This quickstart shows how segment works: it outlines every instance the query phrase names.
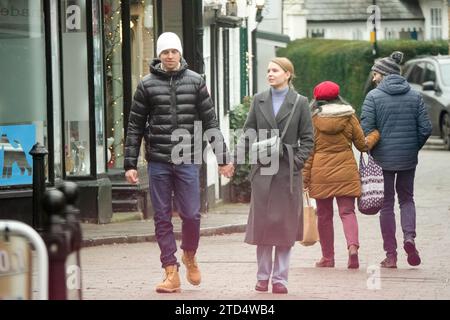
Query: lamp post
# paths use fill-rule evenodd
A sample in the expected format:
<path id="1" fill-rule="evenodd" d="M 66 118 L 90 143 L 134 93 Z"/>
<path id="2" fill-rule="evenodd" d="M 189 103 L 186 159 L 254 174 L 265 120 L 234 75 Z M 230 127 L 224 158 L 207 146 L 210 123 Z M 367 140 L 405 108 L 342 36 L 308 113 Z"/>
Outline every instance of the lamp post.
<path id="1" fill-rule="evenodd" d="M 259 23 L 263 20 L 262 11 L 264 9 L 265 5 L 265 0 L 256 0 L 256 6 L 257 12 L 256 10 L 256 15 L 255 19 L 257 23 Z"/>
<path id="2" fill-rule="evenodd" d="M 257 38 L 256 34 L 259 23 L 263 20 L 262 10 L 264 9 L 265 5 L 265 0 L 256 0 L 256 1 L 255 5 L 257 10 L 256 13 L 255 20 L 257 23 L 255 28 L 252 32 L 252 36 L 251 34 L 252 40 L 252 65 L 253 91 L 252 89 L 254 95 L 258 90 L 257 85 L 257 58 L 256 60 L 257 53 Z"/>
<path id="3" fill-rule="evenodd" d="M 370 33 L 370 41 L 372 44 L 372 52 L 374 56 L 377 56 L 378 54 L 377 41 L 377 29 L 376 25 L 378 16 L 377 13 L 376 0 L 373 0 L 372 13 L 372 18 L 373 16 L 372 23 L 373 28 L 372 31 Z"/>
<path id="4" fill-rule="evenodd" d="M 38 141 L 33 147 L 29 153 L 33 158 L 33 194 L 32 198 L 33 204 L 33 210 L 32 225 L 38 232 L 42 232 L 48 228 L 49 221 L 47 216 L 42 209 L 42 200 L 46 187 L 45 183 L 46 179 L 45 174 L 45 157 L 48 153 L 47 149 L 42 145 Z"/>

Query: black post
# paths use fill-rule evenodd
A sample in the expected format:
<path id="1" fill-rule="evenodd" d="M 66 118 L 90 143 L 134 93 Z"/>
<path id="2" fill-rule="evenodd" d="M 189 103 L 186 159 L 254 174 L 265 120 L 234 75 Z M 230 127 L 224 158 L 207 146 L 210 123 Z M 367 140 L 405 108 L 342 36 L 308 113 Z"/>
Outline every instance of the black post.
<path id="1" fill-rule="evenodd" d="M 123 103 L 124 107 L 123 118 L 124 136 L 126 139 L 128 127 L 128 120 L 131 108 L 133 91 L 136 88 L 132 88 L 132 77 L 131 72 L 132 68 L 131 63 L 131 36 L 130 23 L 131 19 L 130 6 L 130 0 L 122 0 L 121 4 L 121 8 L 122 32 L 122 61 L 123 83 Z"/>
<path id="2" fill-rule="evenodd" d="M 377 11 L 375 5 L 376 7 L 376 0 L 372 0 L 373 4 L 374 7 L 372 12 L 373 16 L 372 25 L 373 23 L 373 33 L 371 37 L 371 41 L 373 45 L 373 49 L 372 51 L 374 56 L 377 56 L 378 54 L 377 41 L 377 30 L 376 26 L 377 18 Z"/>
<path id="3" fill-rule="evenodd" d="M 80 252 L 82 244 L 82 231 L 79 217 L 80 215 L 80 211 L 75 204 L 78 198 L 78 187 L 76 183 L 72 181 L 66 181 L 57 188 L 64 194 L 66 201 L 66 205 L 64 209 L 63 215 L 65 215 L 65 227 L 70 234 L 70 243 L 69 254 L 66 260 L 66 274 L 67 296 L 67 300 L 82 300 L 81 261 L 80 256 Z"/>
<path id="4" fill-rule="evenodd" d="M 222 33 L 223 43 L 223 81 L 224 91 L 223 95 L 224 105 L 224 110 L 227 114 L 230 110 L 230 98 L 229 100 L 230 92 L 230 61 L 229 54 L 230 56 L 229 35 L 229 29 L 223 29 Z"/>
<path id="5" fill-rule="evenodd" d="M 47 247 L 49 259 L 49 300 L 67 300 L 66 274 L 66 259 L 70 252 L 71 235 L 67 232 L 67 228 L 65 226 L 65 221 L 61 216 L 64 211 L 66 201 L 64 195 L 61 191 L 53 189 L 45 192 L 42 203 L 44 209 L 48 214 L 50 218 L 49 229 L 42 234 L 41 235 Z"/>
<path id="6" fill-rule="evenodd" d="M 252 94 L 256 94 L 258 89 L 257 82 L 258 79 L 257 74 L 257 66 L 258 68 L 256 56 L 257 56 L 257 28 L 256 28 L 251 32 L 252 50 L 252 81 L 253 83 Z"/>
<path id="7" fill-rule="evenodd" d="M 33 206 L 32 227 L 38 231 L 36 232 L 41 232 L 48 228 L 49 221 L 42 208 L 42 201 L 43 195 L 45 191 L 45 163 L 44 159 L 48 152 L 46 148 L 39 143 L 36 143 L 30 151 L 29 153 L 33 158 L 33 194 L 32 198 L 33 202 Z"/>

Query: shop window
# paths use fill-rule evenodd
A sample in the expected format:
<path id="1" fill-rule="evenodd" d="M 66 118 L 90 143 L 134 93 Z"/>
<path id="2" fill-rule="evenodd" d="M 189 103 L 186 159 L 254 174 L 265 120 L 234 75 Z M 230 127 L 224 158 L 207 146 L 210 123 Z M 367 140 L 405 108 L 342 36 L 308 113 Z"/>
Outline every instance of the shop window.
<path id="1" fill-rule="evenodd" d="M 45 43 L 43 0 L 2 0 L 0 4 L 0 68 L 1 72 L 0 81 L 0 186 L 25 185 L 32 183 L 32 159 L 29 152 L 35 143 L 39 142 L 48 148 L 47 119 L 47 103 Z"/>
<path id="2" fill-rule="evenodd" d="M 94 82 L 95 130 L 96 144 L 96 161 L 97 173 L 105 173 L 105 149 L 104 120 L 104 87 L 103 82 L 104 78 L 103 67 L 103 46 L 102 44 L 103 34 L 102 30 L 103 26 L 101 19 L 100 4 L 101 0 L 92 0 L 92 26 L 93 38 L 92 37 L 93 44 L 93 62 L 94 72 L 93 71 Z"/>
<path id="3" fill-rule="evenodd" d="M 86 0 L 64 0 L 61 7 L 62 29 L 63 72 L 64 122 L 64 133 L 65 141 L 64 145 L 65 153 L 65 167 L 66 175 L 71 176 L 88 176 L 91 174 L 90 159 L 90 138 L 89 115 L 88 69 L 87 52 L 86 17 Z"/>
<path id="4" fill-rule="evenodd" d="M 108 145 L 107 158 L 108 169 L 123 169 L 124 135 L 124 122 L 128 120 L 124 118 L 123 66 L 122 57 L 122 29 L 123 27 L 121 17 L 122 9 L 120 0 L 104 0 L 104 12 L 106 84 L 106 133 Z M 130 15 L 131 19 L 129 23 L 131 41 L 130 45 L 131 53 L 131 93 L 125 93 L 133 95 L 138 83 L 143 77 L 149 73 L 149 66 L 154 56 L 154 0 L 143 0 L 139 1 L 133 0 L 130 3 Z M 142 148 L 140 155 L 139 163 L 144 164 L 144 152 Z"/>

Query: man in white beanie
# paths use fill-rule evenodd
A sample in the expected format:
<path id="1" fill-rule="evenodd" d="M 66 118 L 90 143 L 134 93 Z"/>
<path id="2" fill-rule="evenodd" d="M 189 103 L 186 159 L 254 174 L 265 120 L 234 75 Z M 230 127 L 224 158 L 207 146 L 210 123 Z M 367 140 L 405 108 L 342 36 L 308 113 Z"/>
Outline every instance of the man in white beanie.
<path id="1" fill-rule="evenodd" d="M 183 51 L 180 39 L 179 38 L 175 33 L 170 32 L 166 32 L 162 34 L 161 34 L 157 41 L 157 56 L 159 57 L 164 50 L 171 49 L 176 49 L 179 53 L 181 57 L 183 55 Z"/>
<path id="2" fill-rule="evenodd" d="M 181 249 L 183 249 L 182 261 L 187 268 L 186 277 L 192 285 L 200 285 L 201 276 L 195 256 L 199 244 L 200 228 L 200 205 L 199 164 L 195 160 L 202 159 L 203 149 L 194 147 L 194 127 L 199 121 L 215 153 L 221 174 L 230 178 L 234 171 L 223 136 L 220 131 L 213 104 L 203 79 L 200 75 L 189 69 L 186 62 L 182 57 L 183 51 L 180 39 L 174 32 L 164 32 L 157 40 L 157 58 L 150 64 L 150 73 L 139 82 L 131 108 L 126 139 L 124 167 L 127 181 L 133 184 L 138 183 L 137 164 L 142 138 L 145 139 L 145 155 L 148 165 L 150 192 L 154 214 L 156 236 L 161 252 L 160 259 L 166 275 L 162 283 L 156 285 L 156 291 L 160 293 L 180 292 L 179 264 L 175 255 L 177 248 L 171 220 L 172 214 L 172 192 L 182 221 L 182 230 Z M 179 136 L 175 136 L 180 130 L 189 131 L 187 158 L 184 154 L 181 162 L 176 158 Z M 184 137 L 182 143 L 186 143 Z M 202 143 L 196 140 L 196 144 Z"/>

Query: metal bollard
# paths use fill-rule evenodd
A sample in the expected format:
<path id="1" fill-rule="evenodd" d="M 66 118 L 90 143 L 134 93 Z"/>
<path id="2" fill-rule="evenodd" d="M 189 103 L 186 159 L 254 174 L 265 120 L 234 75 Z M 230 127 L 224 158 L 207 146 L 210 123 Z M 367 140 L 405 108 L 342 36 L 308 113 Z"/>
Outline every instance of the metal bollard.
<path id="1" fill-rule="evenodd" d="M 71 239 L 69 254 L 66 261 L 66 275 L 67 297 L 68 300 L 82 300 L 81 264 L 80 255 L 82 240 L 82 231 L 79 219 L 79 209 L 75 206 L 78 196 L 78 185 L 74 182 L 66 181 L 57 188 L 64 193 L 66 200 L 66 205 L 63 212 L 65 216 L 65 227 L 71 234 L 70 240 Z"/>
<path id="2" fill-rule="evenodd" d="M 67 258 L 70 252 L 71 234 L 67 229 L 65 221 L 62 217 L 62 213 L 64 212 L 66 202 L 64 194 L 58 190 L 47 190 L 44 194 L 42 201 L 44 210 L 48 213 L 49 219 L 49 224 L 48 229 L 44 230 L 43 234 L 41 235 L 47 247 L 49 258 L 49 300 L 67 300 L 66 275 L 66 268 L 65 266 Z"/>
<path id="3" fill-rule="evenodd" d="M 29 153 L 33 158 L 33 209 L 32 224 L 33 228 L 39 232 L 43 232 L 46 228 L 49 222 L 47 217 L 44 213 L 42 209 L 42 201 L 43 195 L 45 191 L 45 164 L 44 159 L 48 152 L 45 147 L 38 142 L 32 148 Z"/>

